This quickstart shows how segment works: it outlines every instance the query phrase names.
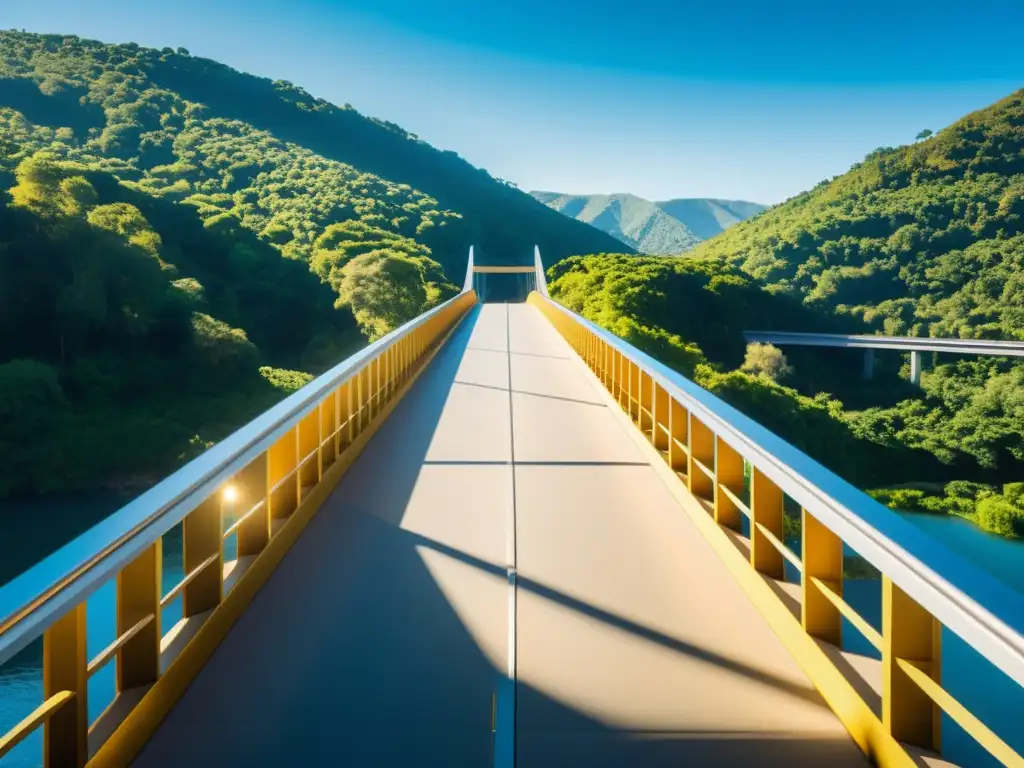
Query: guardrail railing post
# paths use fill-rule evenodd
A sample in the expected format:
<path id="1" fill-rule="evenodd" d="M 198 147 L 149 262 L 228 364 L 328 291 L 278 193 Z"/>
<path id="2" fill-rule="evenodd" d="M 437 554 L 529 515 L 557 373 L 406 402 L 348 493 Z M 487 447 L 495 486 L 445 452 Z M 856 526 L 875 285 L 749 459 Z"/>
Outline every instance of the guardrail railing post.
<path id="1" fill-rule="evenodd" d="M 883 575 L 882 588 L 882 670 L 883 674 L 882 703 L 882 719 L 892 736 L 900 741 L 937 751 L 941 744 L 941 714 L 931 698 L 899 667 L 898 660 L 908 662 L 939 682 L 941 675 L 941 626 L 932 615 L 892 582 L 889 577 Z"/>
<path id="2" fill-rule="evenodd" d="M 654 392 L 653 391 L 654 383 L 650 375 L 638 367 L 638 425 L 642 432 L 650 437 L 653 443 L 654 438 L 653 429 Z"/>
<path id="3" fill-rule="evenodd" d="M 780 541 L 784 541 L 784 496 L 782 490 L 757 468 L 753 466 L 752 470 L 750 495 L 751 523 L 751 565 L 759 572 L 774 579 L 782 579 L 784 575 L 784 561 L 781 553 L 768 538 L 762 529 L 766 530 Z"/>
<path id="4" fill-rule="evenodd" d="M 642 421 L 642 399 L 641 370 L 639 366 L 630 359 L 628 363 L 629 387 L 630 405 L 629 412 L 634 422 L 639 426 Z"/>
<path id="5" fill-rule="evenodd" d="M 671 468 L 677 472 L 688 472 L 688 457 L 689 425 L 689 412 L 681 403 L 674 399 L 670 398 L 669 429 L 671 436 L 669 443 L 669 463 Z"/>
<path id="6" fill-rule="evenodd" d="M 722 492 L 723 487 L 737 497 L 741 497 L 744 489 L 744 458 L 720 437 L 716 436 L 714 465 L 715 469 L 714 512 L 715 521 L 721 525 L 737 531 L 741 529 L 741 511 L 729 495 Z"/>
<path id="7" fill-rule="evenodd" d="M 610 345 L 606 344 L 602 340 L 601 345 L 601 381 L 609 392 L 614 392 L 614 385 L 611 378 L 611 362 L 613 353 Z"/>
<path id="8" fill-rule="evenodd" d="M 670 442 L 669 438 L 670 428 L 670 399 L 666 390 L 654 382 L 653 413 L 652 417 L 653 425 L 653 441 L 655 448 L 662 452 L 669 449 Z"/>
<path id="9" fill-rule="evenodd" d="M 44 768 L 82 768 L 88 759 L 87 653 L 86 642 L 86 606 L 83 601 L 44 632 L 43 655 L 43 695 L 44 701 L 64 691 L 69 691 L 75 696 L 50 716 L 44 726 Z"/>
<path id="10" fill-rule="evenodd" d="M 695 496 L 708 500 L 712 500 L 714 496 L 714 480 L 712 476 L 714 470 L 715 448 L 715 436 L 713 432 L 690 412 L 689 417 L 689 446 L 688 479 L 690 492 Z M 703 465 L 703 470 L 699 465 Z"/>
<path id="11" fill-rule="evenodd" d="M 189 574 L 214 557 L 213 564 L 205 566 L 203 571 L 185 586 L 183 593 L 183 617 L 190 617 L 215 608 L 221 601 L 223 594 L 223 496 L 219 493 L 209 498 L 187 516 L 183 522 L 183 563 L 185 574 Z"/>
<path id="12" fill-rule="evenodd" d="M 320 423 L 320 455 L 321 477 L 323 470 L 331 465 L 337 459 L 338 431 L 337 410 L 338 392 L 336 388 L 324 398 L 319 405 Z"/>
<path id="13" fill-rule="evenodd" d="M 819 580 L 837 595 L 842 597 L 843 579 L 843 543 L 839 537 L 804 509 L 802 513 L 802 559 L 803 567 L 802 590 L 802 624 L 805 631 L 813 637 L 829 642 L 837 646 L 841 645 L 841 612 L 813 581 Z"/>
<path id="14" fill-rule="evenodd" d="M 342 410 L 341 421 L 343 425 L 341 449 L 343 450 L 354 441 L 355 433 L 355 398 L 356 383 L 354 378 L 351 378 L 342 385 L 340 397 Z"/>
<path id="15" fill-rule="evenodd" d="M 320 431 L 321 421 L 318 408 L 312 411 L 305 417 L 298 422 L 296 438 L 298 442 L 297 461 L 302 463 L 298 468 L 298 498 L 299 504 L 303 500 L 305 489 L 315 485 L 319 482 L 322 471 L 321 461 L 322 445 L 322 440 Z"/>
<path id="16" fill-rule="evenodd" d="M 372 361 L 370 366 L 371 370 L 371 394 L 369 415 L 371 421 L 378 415 L 381 409 L 382 388 L 381 365 L 381 357 L 379 356 Z"/>
<path id="17" fill-rule="evenodd" d="M 262 508 L 255 512 L 242 522 L 237 531 L 237 554 L 239 558 L 255 555 L 262 551 L 269 541 L 270 535 L 270 488 L 267 453 L 263 453 L 246 466 L 236 477 L 236 485 L 240 504 L 243 514 L 262 502 Z"/>
<path id="18" fill-rule="evenodd" d="M 118 650 L 116 661 L 116 687 L 118 692 L 155 683 L 160 674 L 161 612 L 162 544 L 160 538 L 155 543 L 147 547 L 138 557 L 119 572 L 116 578 L 116 631 L 119 638 L 147 618 L 149 622 Z M 218 544 L 222 541 L 220 526 L 212 532 Z M 187 537 L 187 517 L 183 524 L 183 534 Z M 219 590 L 220 576 L 219 570 L 215 575 Z M 184 572 L 189 573 L 187 557 Z M 193 514 L 202 508 L 202 504 Z"/>
<path id="19" fill-rule="evenodd" d="M 613 382 L 613 394 L 621 409 L 626 410 L 627 402 L 626 397 L 625 357 L 619 352 L 616 349 L 613 353 L 611 369 Z"/>
<path id="20" fill-rule="evenodd" d="M 299 495 L 298 473 L 295 472 L 299 458 L 298 424 L 283 434 L 268 450 L 268 469 L 270 486 L 273 490 L 269 496 L 269 512 L 271 520 L 282 519 L 291 514 L 297 506 Z"/>
<path id="21" fill-rule="evenodd" d="M 357 418 L 355 432 L 355 436 L 359 435 L 368 421 L 367 406 L 369 395 L 369 370 L 367 365 L 360 369 L 356 375 L 356 396 Z"/>

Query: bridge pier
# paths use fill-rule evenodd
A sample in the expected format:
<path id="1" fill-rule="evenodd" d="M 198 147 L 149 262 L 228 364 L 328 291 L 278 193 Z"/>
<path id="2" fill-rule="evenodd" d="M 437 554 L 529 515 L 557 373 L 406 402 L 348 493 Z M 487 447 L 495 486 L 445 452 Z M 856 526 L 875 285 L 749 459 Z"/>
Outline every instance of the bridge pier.
<path id="1" fill-rule="evenodd" d="M 920 386 L 920 382 L 922 366 L 922 359 L 921 352 L 917 350 L 914 350 L 910 352 L 911 358 L 911 370 L 910 377 L 911 383 L 916 386 Z"/>
<path id="2" fill-rule="evenodd" d="M 873 378 L 873 374 L 875 355 L 875 350 L 872 348 L 865 349 L 863 376 L 864 380 L 870 380 Z"/>

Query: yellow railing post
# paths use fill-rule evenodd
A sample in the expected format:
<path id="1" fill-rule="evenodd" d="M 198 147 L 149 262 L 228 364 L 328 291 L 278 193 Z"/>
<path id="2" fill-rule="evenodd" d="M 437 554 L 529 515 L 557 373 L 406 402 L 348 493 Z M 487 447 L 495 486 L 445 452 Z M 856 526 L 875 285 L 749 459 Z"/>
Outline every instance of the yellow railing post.
<path id="1" fill-rule="evenodd" d="M 653 409 L 653 440 L 655 448 L 661 451 L 666 451 L 669 447 L 670 413 L 670 399 L 666 390 L 655 383 L 654 388 Z"/>
<path id="2" fill-rule="evenodd" d="M 883 644 L 882 657 L 883 686 L 882 693 L 882 719 L 890 733 L 897 740 L 939 752 L 941 742 L 941 718 L 939 709 L 928 696 L 899 666 L 898 660 L 908 662 L 939 683 L 941 675 L 941 626 L 928 611 L 910 597 L 887 577 L 883 575 L 882 588 L 883 592 L 882 631 Z"/>
<path id="3" fill-rule="evenodd" d="M 744 461 L 742 456 L 720 437 L 716 437 L 714 465 L 715 470 L 714 509 L 715 521 L 721 525 L 737 531 L 741 530 L 741 513 L 733 499 L 723 489 L 738 497 L 742 495 L 744 487 Z"/>
<path id="4" fill-rule="evenodd" d="M 650 437 L 653 443 L 653 414 L 654 406 L 653 379 L 644 371 L 638 368 L 638 424 L 642 432 Z"/>
<path id="5" fill-rule="evenodd" d="M 617 399 L 621 408 L 629 413 L 628 384 L 628 362 L 626 356 L 619 352 L 617 354 L 616 372 L 617 374 Z"/>
<path id="6" fill-rule="evenodd" d="M 669 443 L 669 463 L 672 469 L 678 472 L 688 472 L 688 454 L 686 449 L 689 439 L 689 414 L 687 410 L 681 403 L 674 399 L 670 399 L 669 424 L 669 429 L 671 436 Z"/>
<path id="7" fill-rule="evenodd" d="M 323 469 L 330 466 L 337 459 L 337 410 L 338 390 L 336 389 L 326 396 L 319 404 L 320 423 L 320 455 L 321 477 Z"/>
<path id="8" fill-rule="evenodd" d="M 306 490 L 319 482 L 322 473 L 321 460 L 321 442 L 319 407 L 312 411 L 298 423 L 295 437 L 298 441 L 297 461 L 303 464 L 298 468 L 299 482 L 299 502 L 301 502 Z"/>
<path id="9" fill-rule="evenodd" d="M 829 642 L 837 646 L 841 645 L 841 613 L 834 603 L 825 595 L 815 581 L 819 581 L 838 596 L 842 596 L 843 582 L 843 544 L 839 537 L 804 509 L 802 513 L 802 561 L 803 567 L 802 590 L 802 624 L 805 631 L 813 637 Z"/>
<path id="10" fill-rule="evenodd" d="M 614 351 L 610 345 L 602 342 L 604 347 L 603 356 L 603 379 L 606 389 L 614 395 L 614 373 L 612 364 L 614 359 Z"/>
<path id="11" fill-rule="evenodd" d="M 44 726 L 44 768 L 80 768 L 85 765 L 88 757 L 87 738 L 88 734 L 86 620 L 86 606 L 84 602 L 71 610 L 44 633 L 43 654 L 43 695 L 44 701 L 64 691 L 70 691 L 75 696 L 50 716 Z"/>
<path id="12" fill-rule="evenodd" d="M 355 435 L 358 436 L 362 431 L 365 425 L 369 421 L 367 417 L 367 406 L 369 386 L 368 385 L 369 374 L 368 367 L 365 366 L 360 369 L 356 375 L 357 390 L 356 393 L 356 404 L 358 416 Z"/>
<path id="13" fill-rule="evenodd" d="M 381 363 L 381 357 L 377 356 L 371 363 L 371 396 L 370 419 L 373 420 L 379 413 L 381 409 L 382 390 Z"/>
<path id="14" fill-rule="evenodd" d="M 143 621 L 148 622 L 118 650 L 116 660 L 116 690 L 120 692 L 154 683 L 160 675 L 161 603 L 162 544 L 160 538 L 118 573 L 116 579 L 116 631 L 119 638 Z M 213 533 L 219 545 L 221 539 L 220 527 Z M 183 523 L 183 533 L 187 536 L 188 529 Z M 219 586 L 220 572 L 216 574 Z M 187 560 L 184 568 L 188 572 Z"/>
<path id="15" fill-rule="evenodd" d="M 630 415 L 632 416 L 634 423 L 640 426 L 642 422 L 642 387 L 641 382 L 642 372 L 639 366 L 630 359 L 629 364 L 630 388 Z"/>
<path id="16" fill-rule="evenodd" d="M 268 454 L 263 453 L 251 462 L 237 475 L 235 484 L 238 491 L 238 507 L 244 513 L 250 510 L 258 503 L 263 502 L 262 509 L 254 513 L 242 522 L 237 531 L 237 554 L 239 558 L 259 554 L 269 542 L 270 534 L 270 527 Z"/>
<path id="17" fill-rule="evenodd" d="M 750 495 L 751 523 L 751 544 L 750 561 L 754 569 L 763 574 L 772 578 L 780 579 L 784 577 L 784 561 L 782 555 L 765 534 L 764 529 L 780 541 L 784 541 L 784 497 L 781 489 L 757 468 L 753 466 L 752 471 Z"/>
<path id="18" fill-rule="evenodd" d="M 269 515 L 272 520 L 285 518 L 293 512 L 298 504 L 299 490 L 298 473 L 294 472 L 299 456 L 298 425 L 283 434 L 267 451 L 270 488 L 277 488 L 271 492 L 269 498 Z"/>
<path id="19" fill-rule="evenodd" d="M 346 381 L 342 386 L 342 393 L 341 397 L 342 401 L 343 415 L 342 422 L 345 426 L 343 432 L 343 447 L 346 447 L 354 441 L 355 435 L 356 414 L 355 395 L 357 384 L 354 377 Z"/>
<path id="20" fill-rule="evenodd" d="M 215 561 L 185 586 L 183 593 L 183 617 L 190 617 L 215 608 L 221 601 L 223 594 L 223 504 L 221 494 L 216 494 L 206 500 L 183 520 L 183 562 L 185 574 L 189 574 L 213 557 Z"/>
<path id="21" fill-rule="evenodd" d="M 690 412 L 689 417 L 689 459 L 687 473 L 690 493 L 696 496 L 708 500 L 712 500 L 714 496 L 714 480 L 712 476 L 714 472 L 715 448 L 715 434 Z"/>

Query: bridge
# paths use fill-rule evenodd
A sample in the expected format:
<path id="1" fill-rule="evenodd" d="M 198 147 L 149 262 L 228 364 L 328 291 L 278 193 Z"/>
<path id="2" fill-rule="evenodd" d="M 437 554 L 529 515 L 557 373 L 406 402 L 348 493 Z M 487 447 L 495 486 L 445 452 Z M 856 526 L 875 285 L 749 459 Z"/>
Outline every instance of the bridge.
<path id="1" fill-rule="evenodd" d="M 937 352 L 974 355 L 988 355 L 1014 357 L 1024 357 L 1024 342 L 999 340 L 903 337 L 872 335 L 858 335 L 769 331 L 743 331 L 747 342 L 768 343 L 778 346 L 812 346 L 865 349 L 864 378 L 869 380 L 873 375 L 875 350 L 896 350 L 909 353 L 911 362 L 911 382 L 919 386 L 922 367 L 921 352 Z"/>
<path id="2" fill-rule="evenodd" d="M 947 689 L 942 632 L 953 632 L 1011 686 L 1024 684 L 1024 599 L 716 397 L 549 298 L 538 251 L 528 273 L 529 296 L 517 303 L 480 303 L 495 270 L 474 265 L 472 253 L 463 292 L 343 361 L 0 590 L 0 666 L 42 638 L 42 701 L 0 739 L 0 763 L 42 730 L 40 762 L 50 766 L 311 765 L 564 766 L 768 765 L 772 766 L 941 765 L 950 722 L 1002 765 L 1022 766 L 1019 735 L 987 723 Z M 881 573 L 881 622 L 874 623 L 854 609 L 843 587 L 849 547 Z M 87 648 L 87 599 L 109 582 L 116 583 L 116 640 L 100 650 Z M 89 718 L 89 679 L 108 664 L 116 667 L 116 696 L 98 717 Z M 162 539 L 181 523 L 184 578 L 161 584 Z M 161 607 L 183 597 L 182 620 L 162 627 Z M 848 651 L 847 634 L 858 634 L 869 653 Z M 784 523 L 795 508 L 798 533 Z"/>

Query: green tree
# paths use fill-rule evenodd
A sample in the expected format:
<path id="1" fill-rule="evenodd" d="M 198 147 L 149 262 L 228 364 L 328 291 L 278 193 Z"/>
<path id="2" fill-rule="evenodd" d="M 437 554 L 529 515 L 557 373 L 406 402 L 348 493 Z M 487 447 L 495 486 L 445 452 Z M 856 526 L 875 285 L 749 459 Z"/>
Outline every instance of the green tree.
<path id="1" fill-rule="evenodd" d="M 364 334 L 372 341 L 381 337 L 422 313 L 427 307 L 427 293 L 421 267 L 416 260 L 402 254 L 384 250 L 377 250 L 354 257 L 343 269 L 339 289 L 340 301 L 351 309 Z"/>
<path id="2" fill-rule="evenodd" d="M 933 135 L 933 131 L 929 129 L 923 129 L 915 136 L 915 140 L 920 141 L 928 138 Z"/>
<path id="3" fill-rule="evenodd" d="M 781 350 L 769 343 L 752 342 L 747 345 L 746 354 L 741 370 L 748 373 L 765 376 L 773 381 L 779 381 L 790 375 L 793 371 Z"/>

